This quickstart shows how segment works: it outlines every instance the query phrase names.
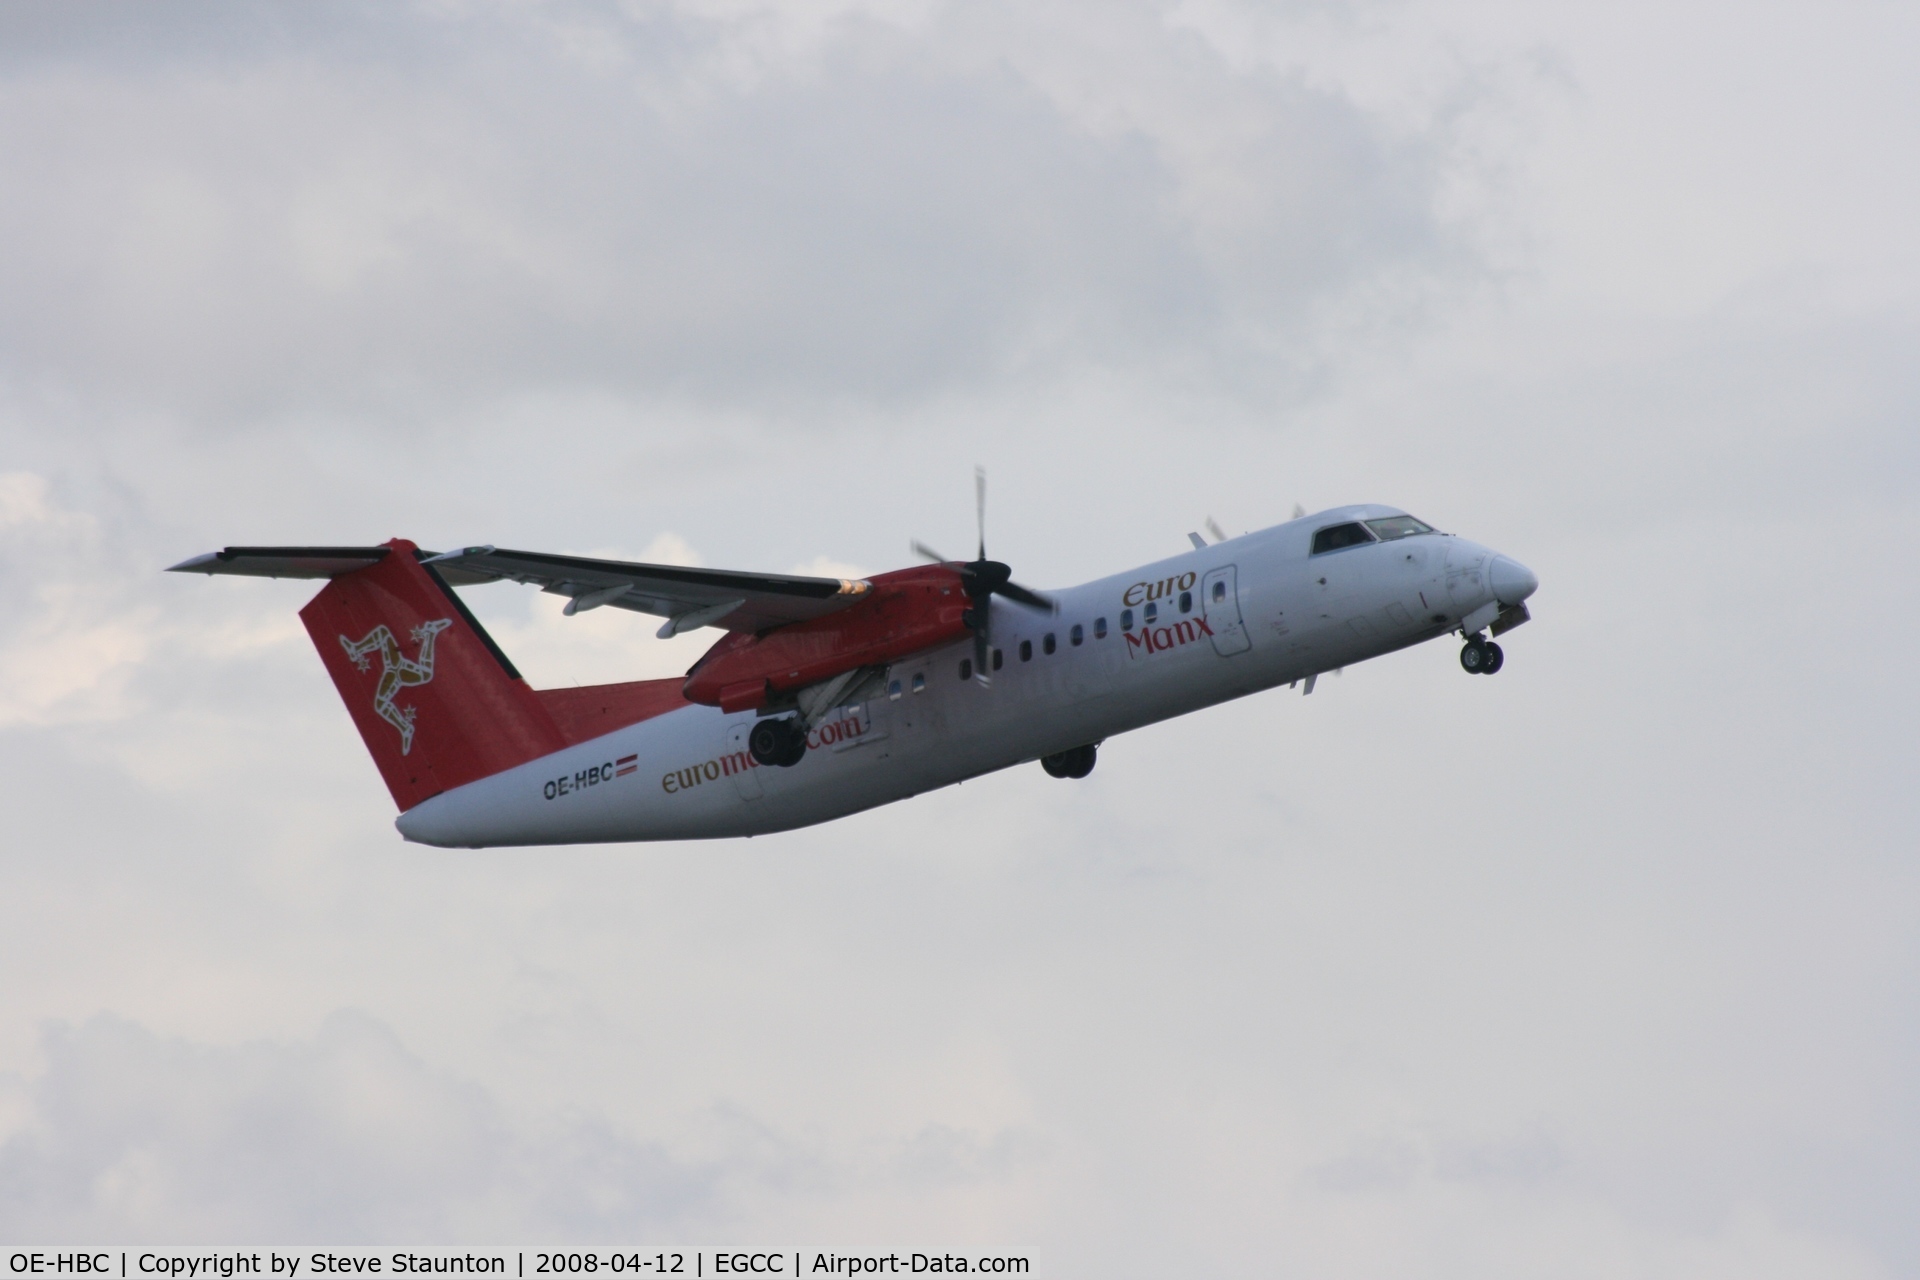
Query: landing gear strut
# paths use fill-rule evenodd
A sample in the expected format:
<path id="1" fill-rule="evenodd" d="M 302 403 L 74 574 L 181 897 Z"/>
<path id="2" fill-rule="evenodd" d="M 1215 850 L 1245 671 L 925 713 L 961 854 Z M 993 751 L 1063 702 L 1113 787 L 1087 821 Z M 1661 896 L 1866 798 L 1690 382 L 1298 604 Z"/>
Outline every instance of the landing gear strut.
<path id="1" fill-rule="evenodd" d="M 1043 757 L 1040 761 L 1047 774 L 1056 778 L 1085 778 L 1093 771 L 1097 757 L 1097 744 L 1088 744 Z"/>
<path id="2" fill-rule="evenodd" d="M 1460 662 L 1464 670 L 1471 674 L 1492 674 L 1500 670 L 1504 660 L 1503 651 L 1497 643 L 1477 637 L 1467 640 L 1460 653 Z"/>
<path id="3" fill-rule="evenodd" d="M 748 749 L 754 760 L 762 766 L 790 767 L 799 763 L 807 751 L 807 740 L 805 731 L 797 720 L 790 718 L 762 719 L 755 724 L 748 737 Z"/>

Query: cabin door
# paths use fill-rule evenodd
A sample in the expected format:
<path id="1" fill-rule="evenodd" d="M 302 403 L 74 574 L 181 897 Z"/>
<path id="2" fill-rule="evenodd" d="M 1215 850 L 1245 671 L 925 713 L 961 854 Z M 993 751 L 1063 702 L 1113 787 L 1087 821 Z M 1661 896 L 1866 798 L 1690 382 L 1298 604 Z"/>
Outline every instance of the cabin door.
<path id="1" fill-rule="evenodd" d="M 1212 633 L 1212 645 L 1221 656 L 1229 656 L 1247 651 L 1251 646 L 1251 641 L 1243 622 L 1238 601 L 1236 567 L 1228 564 L 1206 573 L 1201 585 L 1203 614 Z"/>

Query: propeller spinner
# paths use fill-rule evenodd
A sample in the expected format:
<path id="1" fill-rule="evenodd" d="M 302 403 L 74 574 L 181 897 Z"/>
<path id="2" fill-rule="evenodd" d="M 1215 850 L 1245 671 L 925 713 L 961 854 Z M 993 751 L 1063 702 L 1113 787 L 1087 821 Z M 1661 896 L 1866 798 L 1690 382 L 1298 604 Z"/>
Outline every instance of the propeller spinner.
<path id="1" fill-rule="evenodd" d="M 976 467 L 976 515 L 979 538 L 977 559 L 970 562 L 954 562 L 922 543 L 915 541 L 912 546 L 915 553 L 933 562 L 953 564 L 959 573 L 972 605 L 964 616 L 966 624 L 973 632 L 975 677 L 983 684 L 990 684 L 991 618 L 991 596 L 998 594 L 1026 608 L 1049 612 L 1057 611 L 1054 602 L 1041 594 L 1012 581 L 1010 565 L 987 559 L 984 535 L 986 479 L 983 467 Z"/>

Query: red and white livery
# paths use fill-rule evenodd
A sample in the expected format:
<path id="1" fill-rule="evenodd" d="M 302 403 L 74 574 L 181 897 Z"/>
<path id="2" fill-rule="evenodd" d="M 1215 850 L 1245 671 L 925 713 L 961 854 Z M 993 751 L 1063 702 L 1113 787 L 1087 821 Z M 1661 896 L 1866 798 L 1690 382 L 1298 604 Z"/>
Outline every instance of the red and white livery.
<path id="1" fill-rule="evenodd" d="M 1086 777 L 1105 738 L 1281 684 L 1313 689 L 1318 674 L 1452 633 L 1462 635 L 1461 665 L 1471 673 L 1497 672 L 1504 656 L 1491 638 L 1525 621 L 1536 577 L 1515 561 L 1382 505 L 1336 507 L 1239 538 L 1194 542 L 1187 554 L 1044 595 L 1015 584 L 1006 565 L 986 559 L 937 562 L 856 581 L 692 569 L 477 547 L 431 554 L 400 538 L 378 547 L 233 547 L 173 566 L 179 572 L 329 579 L 300 615 L 401 812 L 395 824 L 405 838 L 441 847 L 745 837 L 819 823 L 1032 760 L 1057 777 Z M 604 605 L 663 617 L 662 636 L 705 626 L 726 632 L 683 678 L 547 690 L 531 689 L 454 590 L 505 579 L 568 596 L 567 614 Z"/>

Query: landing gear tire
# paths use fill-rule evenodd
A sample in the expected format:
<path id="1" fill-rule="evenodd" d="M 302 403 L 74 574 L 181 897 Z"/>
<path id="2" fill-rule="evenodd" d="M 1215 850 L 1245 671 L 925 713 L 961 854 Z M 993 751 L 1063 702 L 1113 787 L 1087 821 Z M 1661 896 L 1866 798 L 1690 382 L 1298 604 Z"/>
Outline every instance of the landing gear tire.
<path id="1" fill-rule="evenodd" d="M 1499 645 L 1491 640 L 1483 643 L 1482 647 L 1485 653 L 1485 664 L 1482 669 L 1484 674 L 1494 674 L 1500 670 L 1504 661 L 1503 651 Z"/>
<path id="2" fill-rule="evenodd" d="M 1468 641 L 1463 647 L 1459 657 L 1460 665 L 1468 674 L 1482 674 L 1487 671 L 1492 660 L 1487 652 L 1488 644 L 1476 639 Z"/>
<path id="3" fill-rule="evenodd" d="M 758 765 L 773 767 L 790 767 L 800 762 L 807 750 L 806 734 L 795 719 L 783 718 L 779 719 L 763 719 L 756 723 L 748 737 L 748 751 Z"/>
<path id="4" fill-rule="evenodd" d="M 1048 775 L 1057 778 L 1085 778 L 1092 772 L 1097 760 L 1097 744 L 1088 744 L 1043 757 L 1040 762 Z"/>

